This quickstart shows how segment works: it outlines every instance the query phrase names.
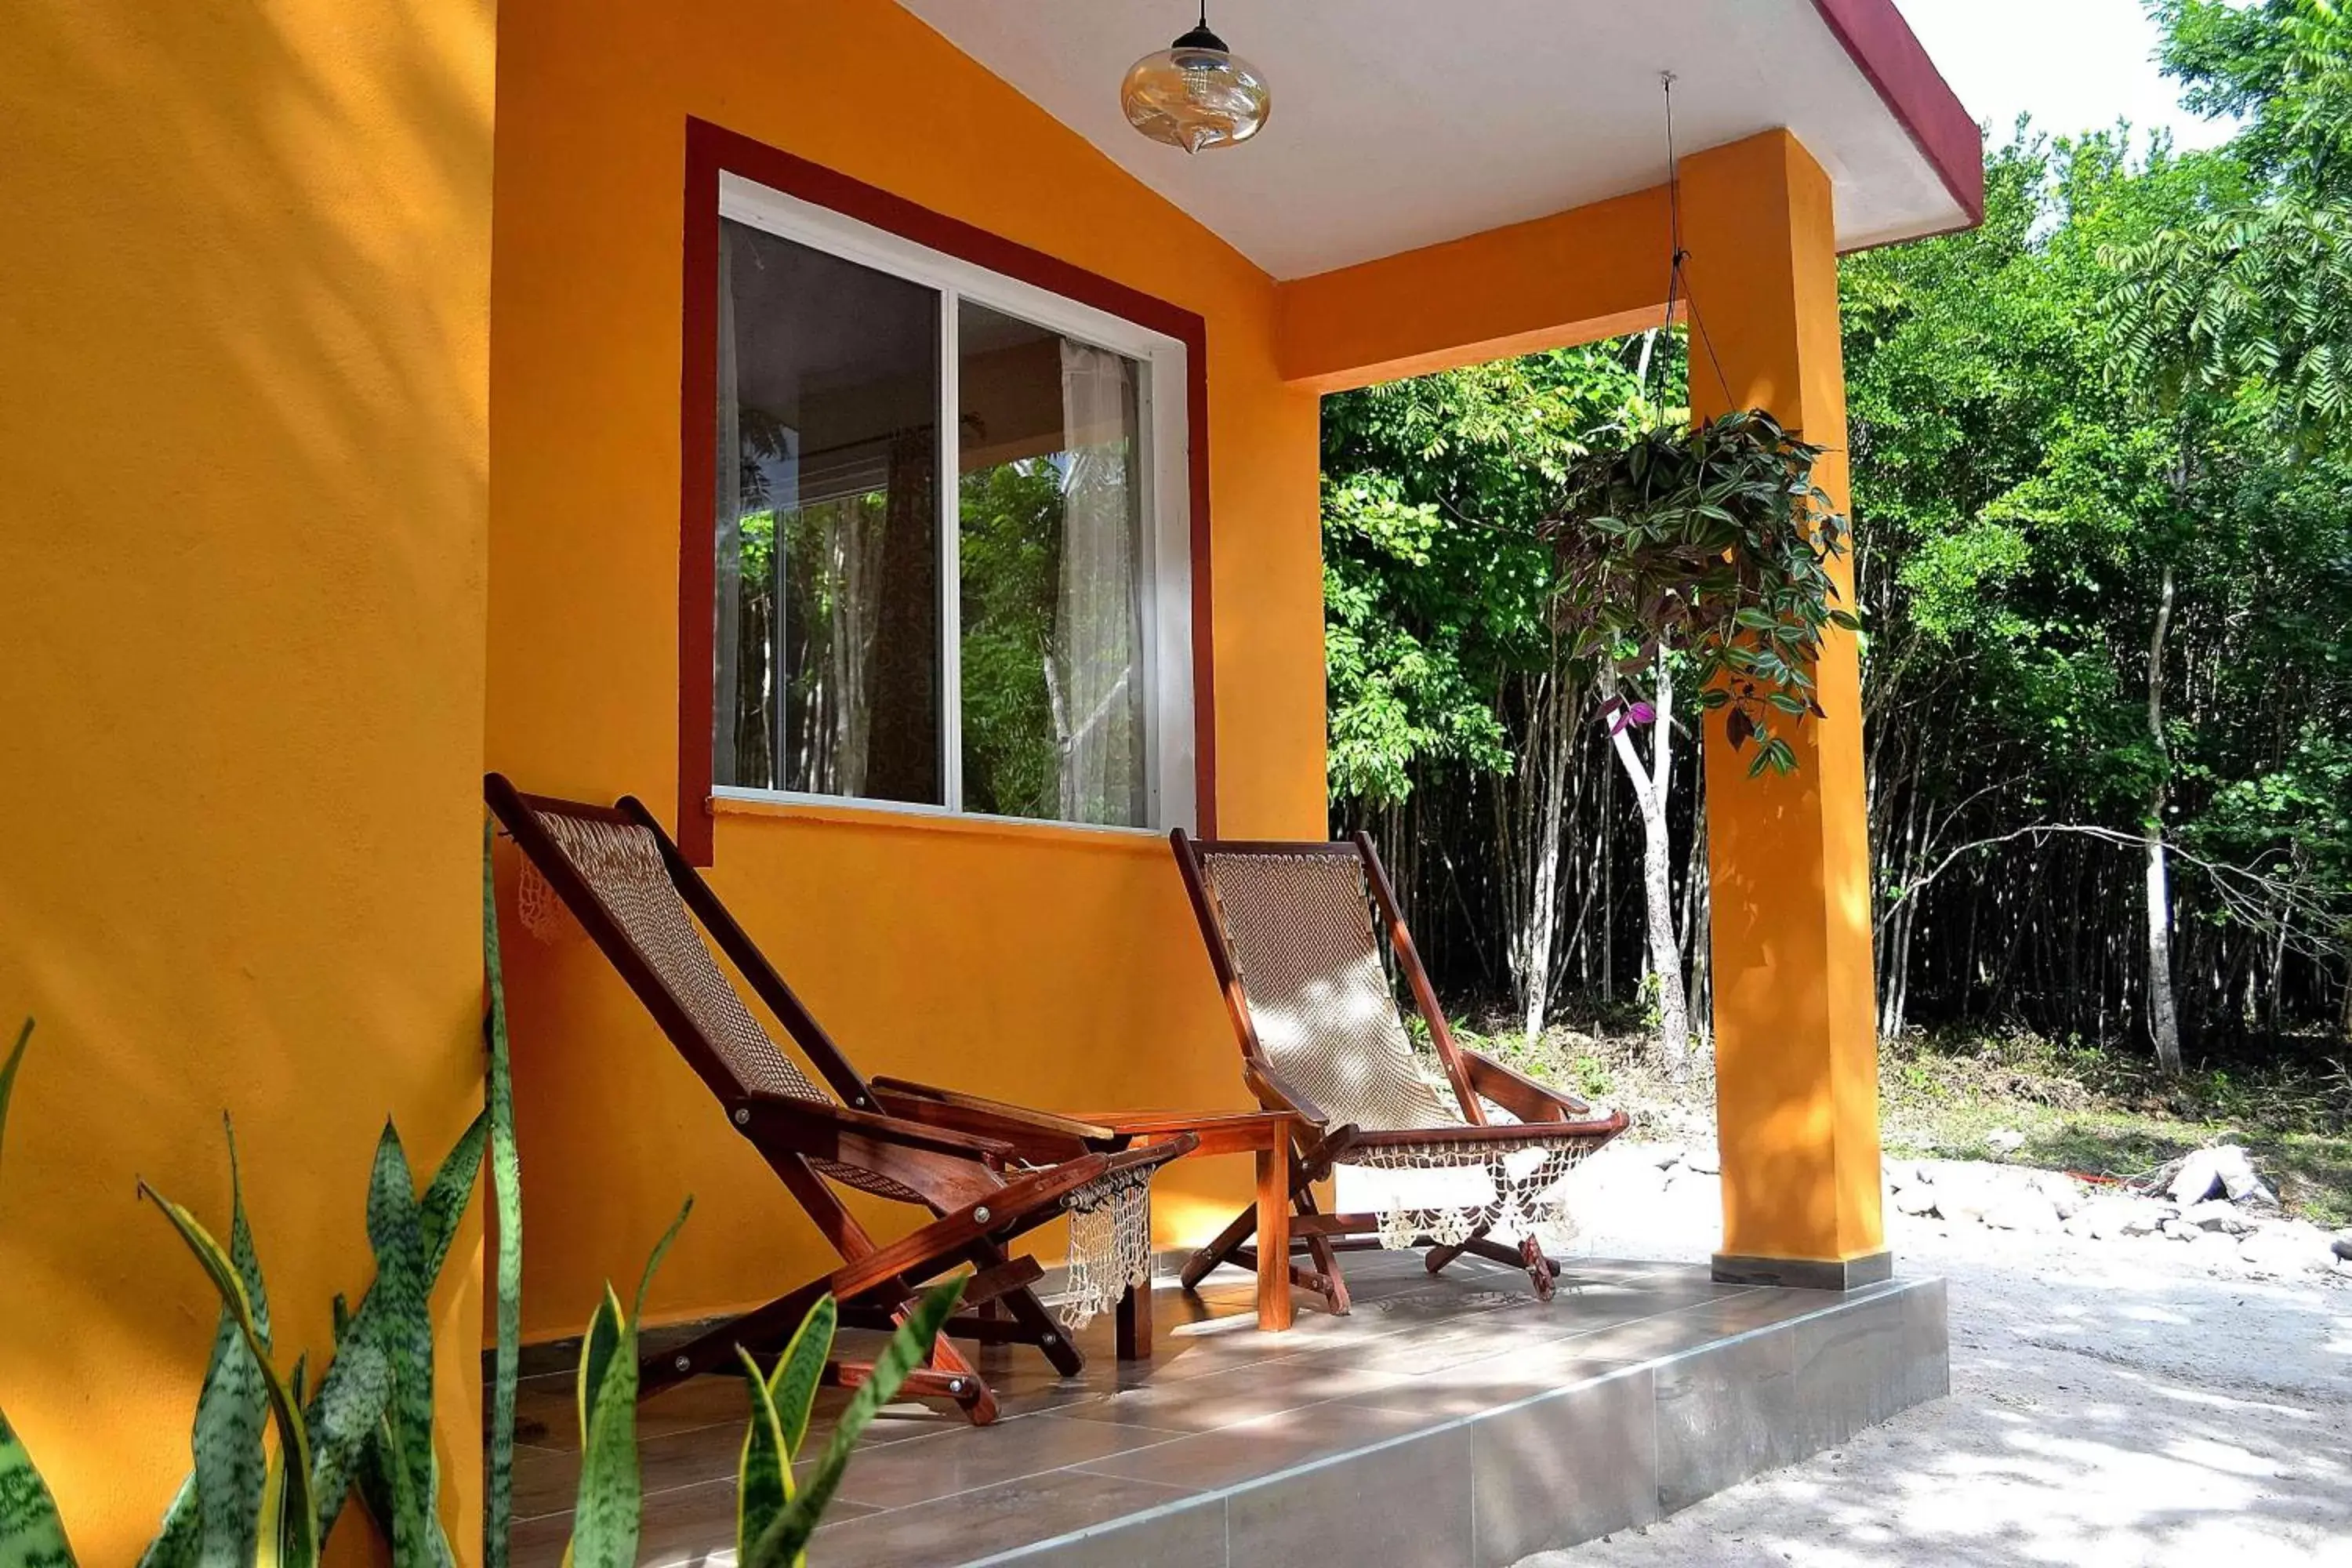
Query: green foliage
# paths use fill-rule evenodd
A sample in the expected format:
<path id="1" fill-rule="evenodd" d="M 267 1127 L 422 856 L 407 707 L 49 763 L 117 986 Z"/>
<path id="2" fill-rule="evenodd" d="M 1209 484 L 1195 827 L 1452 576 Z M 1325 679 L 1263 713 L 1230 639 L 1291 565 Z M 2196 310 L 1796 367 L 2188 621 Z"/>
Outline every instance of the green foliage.
<path id="1" fill-rule="evenodd" d="M 1822 714 L 1812 675 L 1823 635 L 1832 624 L 1858 631 L 1857 618 L 1843 608 L 1827 563 L 1845 552 L 1848 524 L 1811 477 L 1824 448 L 1796 439 L 1762 410 L 1728 413 L 1693 430 L 1660 426 L 1571 466 L 1559 509 L 1543 527 L 1559 563 L 1552 615 L 1567 637 L 1567 653 L 1577 661 L 1647 668 L 1664 647 L 1681 652 L 1693 667 L 1704 708 L 1727 710 L 1727 736 L 1735 750 L 1757 741 L 1750 773 L 1793 771 L 1796 755 L 1779 729 Z"/>
<path id="2" fill-rule="evenodd" d="M 861 1384 L 838 1418 L 825 1449 L 812 1473 L 795 1489 L 789 1470 L 798 1445 L 782 1440 L 795 1426 L 804 1435 L 813 1384 L 801 1398 L 797 1418 L 774 1401 L 779 1389 L 803 1387 L 798 1379 L 785 1376 L 796 1357 L 789 1351 L 776 1382 L 767 1386 L 767 1405 L 779 1418 L 771 1452 L 778 1470 L 760 1489 L 768 1498 L 780 1484 L 789 1501 L 738 1551 L 740 1568 L 799 1568 L 805 1561 L 805 1550 L 842 1479 L 859 1436 L 884 1405 L 893 1399 L 908 1374 L 922 1363 L 961 1297 L 966 1282 L 959 1278 L 928 1291 L 878 1353 L 866 1381 Z M 739 1542 L 749 1533 L 739 1520 Z M 759 1437 L 747 1438 L 747 1465 L 751 1446 Z"/>
<path id="3" fill-rule="evenodd" d="M 520 1158 L 516 1139 L 511 1065 L 491 851 L 493 827 L 486 818 L 483 828 L 482 910 L 485 978 L 488 999 L 484 1026 L 488 1056 L 486 1111 L 496 1237 L 494 1291 L 496 1324 L 485 1509 L 484 1568 L 506 1568 L 511 1523 L 515 1419 L 519 1376 L 522 1230 Z"/>
<path id="4" fill-rule="evenodd" d="M 201 1266 L 257 1376 L 278 1438 L 277 1451 L 265 1457 L 260 1429 L 243 1421 L 241 1379 L 206 1380 L 211 1401 L 200 1401 L 196 1424 L 196 1481 L 199 1519 L 251 1497 L 257 1512 L 247 1559 L 262 1568 L 312 1568 L 319 1557 L 318 1511 L 311 1489 L 310 1436 L 298 1394 L 273 1364 L 259 1274 L 250 1257 L 233 1258 L 191 1213 L 141 1182 L 139 1193 L 153 1202 Z M 233 1237 L 246 1228 L 240 1195 L 233 1210 Z"/>
<path id="5" fill-rule="evenodd" d="M 2168 28 L 2167 68 L 2187 83 L 2192 105 L 2251 119 L 2228 156 L 2248 176 L 2244 185 L 2143 240 L 2113 246 L 2103 256 L 2115 275 L 2104 300 L 2111 337 L 2124 369 L 2173 400 L 2192 392 L 2252 393 L 2306 443 L 2352 422 L 2352 17 L 2334 0 L 2273 0 L 2243 9 L 2209 0 L 2164 0 L 2157 11 Z"/>
<path id="6" fill-rule="evenodd" d="M 572 1535 L 563 1557 L 567 1568 L 633 1568 L 636 1555 L 642 1512 L 635 1411 L 638 1380 L 637 1336 L 646 1294 L 660 1262 L 691 1212 L 693 1200 L 688 1198 L 647 1258 L 632 1306 L 625 1312 L 609 1282 L 583 1340 L 576 1383 L 581 1431 L 581 1460 Z"/>
<path id="7" fill-rule="evenodd" d="M 1007 816 L 1050 818 L 1059 812 L 1060 760 L 1047 677 L 1058 606 L 1064 505 L 1061 477 L 1052 462 L 1033 458 L 993 465 L 962 477 L 960 499 L 959 576 L 963 606 L 961 679 L 967 809 Z"/>
<path id="8" fill-rule="evenodd" d="M 1515 766 L 1504 688 L 1511 677 L 1552 668 L 1557 657 L 1547 607 L 1555 583 L 1552 555 L 1536 535 L 1576 462 L 1610 434 L 1645 428 L 1666 416 L 1645 395 L 1635 345 L 1562 350 L 1335 395 L 1324 402 L 1323 517 L 1330 789 L 1335 799 L 1386 805 L 1408 796 L 1416 767 L 1441 766 L 1502 774 Z M 1661 335 L 1651 345 L 1661 362 L 1680 356 L 1679 339 Z"/>

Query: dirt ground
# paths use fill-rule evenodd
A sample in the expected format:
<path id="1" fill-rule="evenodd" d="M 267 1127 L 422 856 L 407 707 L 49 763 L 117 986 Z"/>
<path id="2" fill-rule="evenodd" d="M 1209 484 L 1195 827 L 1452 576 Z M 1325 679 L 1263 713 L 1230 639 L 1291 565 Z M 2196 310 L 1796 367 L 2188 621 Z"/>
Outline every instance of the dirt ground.
<path id="1" fill-rule="evenodd" d="M 2207 1274 L 2172 1242 L 2024 1235 L 1888 1215 L 1898 1269 L 1948 1279 L 1953 1393 L 1801 1465 L 1748 1482 L 1646 1529 L 1527 1560 L 1519 1568 L 1745 1564 L 2192 1565 L 2352 1564 L 2352 1279 L 2261 1281 Z M 1684 1190 L 1627 1235 L 1594 1231 L 1580 1244 L 1598 1254 L 1705 1258 L 1719 1224 L 1706 1192 Z"/>

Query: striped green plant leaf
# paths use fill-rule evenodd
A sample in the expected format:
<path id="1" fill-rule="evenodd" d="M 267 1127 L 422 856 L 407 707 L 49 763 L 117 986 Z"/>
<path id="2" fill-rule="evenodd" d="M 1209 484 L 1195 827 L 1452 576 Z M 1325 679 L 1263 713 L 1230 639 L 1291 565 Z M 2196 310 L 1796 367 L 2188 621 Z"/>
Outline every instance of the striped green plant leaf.
<path id="1" fill-rule="evenodd" d="M 447 1153 L 418 1201 L 423 1247 L 424 1270 L 428 1289 L 437 1280 L 479 1176 L 490 1132 L 490 1117 L 487 1110 L 478 1114 Z"/>
<path id="2" fill-rule="evenodd" d="M 5 1151 L 5 1137 L 9 1102 L 19 1067 L 26 1052 L 35 1026 L 34 1020 L 28 1016 L 24 1022 L 5 1065 L 0 1065 L 0 1151 Z"/>
<path id="3" fill-rule="evenodd" d="M 391 1372 L 390 1397 L 370 1443 L 381 1447 L 381 1465 L 389 1487 L 383 1500 L 394 1512 L 378 1520 L 394 1543 L 395 1561 L 406 1568 L 423 1563 L 437 1500 L 433 1495 L 433 1342 L 422 1217 L 411 1167 L 394 1127 L 388 1121 L 380 1138 L 368 1198 L 367 1229 L 377 1266 L 369 1298 L 379 1306 L 379 1339 Z M 411 1551 L 400 1550 L 404 1540 L 415 1543 Z"/>
<path id="4" fill-rule="evenodd" d="M 737 1552 L 740 1560 L 745 1557 L 791 1500 L 793 1489 L 790 1450 L 777 1413 L 772 1385 L 753 1357 L 739 1346 L 737 1352 L 744 1372 L 752 1411 L 739 1461 Z"/>
<path id="5" fill-rule="evenodd" d="M 0 1568 L 72 1568 L 74 1559 L 53 1498 L 21 1440 L 0 1410 Z M 28 1047 L 35 1023 L 28 1017 L 23 1024 L 5 1064 L 0 1064 L 0 1144 L 4 1144 L 8 1109 L 17 1071 Z"/>
<path id="6" fill-rule="evenodd" d="M 22 1442 L 0 1411 L 0 1568 L 74 1568 L 75 1560 L 52 1496 Z M 0 1071 L 0 1122 L 5 1122 L 7 1079 L 17 1059 L 12 1055 L 7 1071 Z M 21 1055 L 24 1038 L 20 1035 L 16 1055 Z"/>
<path id="7" fill-rule="evenodd" d="M 372 1513 L 381 1519 L 391 1503 L 379 1469 L 362 1474 L 358 1468 L 363 1450 L 370 1447 L 392 1391 L 393 1370 L 387 1341 L 392 1304 L 371 1289 L 355 1315 L 341 1295 L 335 1300 L 336 1354 L 306 1413 L 312 1438 L 313 1490 L 320 1509 L 320 1539 L 330 1536 L 355 1479 Z M 419 1203 L 428 1293 L 443 1265 L 480 1170 L 488 1131 L 487 1112 L 477 1118 L 445 1157 Z"/>
<path id="8" fill-rule="evenodd" d="M 277 1568 L 314 1568 L 318 1559 L 318 1521 L 310 1477 L 310 1457 L 306 1426 L 293 1393 L 274 1369 L 254 1308 L 236 1263 L 189 1211 L 167 1199 L 142 1181 L 139 1193 L 154 1203 L 197 1260 L 226 1308 L 235 1315 L 240 1331 L 261 1373 L 285 1462 L 277 1506 L 282 1527 L 263 1529 L 257 1559 Z"/>
<path id="9" fill-rule="evenodd" d="M 782 1513 L 763 1531 L 750 1551 L 740 1554 L 739 1568 L 802 1568 L 807 1546 L 841 1481 L 859 1436 L 912 1372 L 929 1356 L 938 1334 L 961 1298 L 966 1282 L 958 1279 L 929 1290 L 884 1347 L 867 1381 L 859 1386 L 844 1410 L 816 1469 L 802 1483 Z"/>
<path id="10" fill-rule="evenodd" d="M 775 1369 L 771 1389 L 777 1409 L 788 1463 L 799 1456 L 837 1331 L 838 1307 L 829 1293 L 820 1298 L 795 1332 Z"/>
<path id="11" fill-rule="evenodd" d="M 592 1361 L 584 1352 L 581 1372 L 583 1444 L 572 1537 L 564 1560 L 571 1568 L 633 1568 L 642 1517 L 635 1410 L 637 1378 L 634 1327 L 625 1320 L 619 1298 L 609 1286 L 592 1322 L 586 1346 L 598 1352 Z"/>
<path id="12" fill-rule="evenodd" d="M 493 826 L 485 819 L 482 861 L 484 965 L 488 1002 L 484 1024 L 488 1058 L 486 1113 L 489 1118 L 491 1182 L 495 1215 L 494 1305 L 496 1326 L 485 1520 L 484 1568 L 507 1568 L 512 1510 L 513 1447 L 519 1372 L 522 1221 L 507 1017 L 491 854 Z"/>
<path id="13" fill-rule="evenodd" d="M 242 1194 L 241 1169 L 233 1128 L 224 1117 L 232 1184 L 232 1210 L 229 1254 L 255 1323 L 258 1351 L 248 1348 L 236 1313 L 225 1305 L 216 1328 L 215 1345 L 196 1407 L 193 1439 L 194 1498 L 199 1521 L 195 1561 L 199 1568 L 243 1568 L 253 1560 L 262 1524 L 261 1511 L 268 1471 L 264 1434 L 269 1421 L 269 1397 L 261 1364 L 274 1347 L 268 1300 Z"/>
<path id="14" fill-rule="evenodd" d="M 692 1211 L 690 1195 L 649 1254 L 635 1296 L 635 1310 L 625 1318 L 617 1294 L 608 1286 L 585 1337 L 578 1379 L 583 1445 L 572 1539 L 565 1552 L 566 1568 L 632 1568 L 635 1557 L 642 1510 L 636 1444 L 637 1342 L 639 1316 L 654 1275 Z"/>

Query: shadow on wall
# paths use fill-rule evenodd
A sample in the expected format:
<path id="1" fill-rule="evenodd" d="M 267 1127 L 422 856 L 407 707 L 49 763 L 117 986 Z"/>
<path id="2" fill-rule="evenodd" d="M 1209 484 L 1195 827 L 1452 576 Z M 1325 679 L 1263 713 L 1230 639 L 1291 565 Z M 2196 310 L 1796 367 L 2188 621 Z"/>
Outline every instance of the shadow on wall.
<path id="1" fill-rule="evenodd" d="M 0 356 L 12 380 L 0 435 L 0 611 L 8 628 L 0 681 L 7 756 L 0 780 L 0 1016 L 38 1015 L 48 1047 L 20 1083 L 0 1242 L 0 1394 L 57 1485 L 85 1562 L 130 1561 L 187 1464 L 185 1421 L 216 1309 L 164 1227 L 132 1201 L 141 1173 L 215 1218 L 226 1211 L 218 1113 L 236 1111 L 284 1352 L 328 1342 L 330 1296 L 369 1277 L 359 1217 L 374 1131 L 390 1112 L 419 1148 L 445 1147 L 479 1102 L 478 896 L 487 491 L 487 357 L 493 22 L 489 0 L 348 0 L 333 6 L 156 5 L 138 0 L 34 0 L 13 9 L 0 71 L 12 152 L 0 174 Z"/>

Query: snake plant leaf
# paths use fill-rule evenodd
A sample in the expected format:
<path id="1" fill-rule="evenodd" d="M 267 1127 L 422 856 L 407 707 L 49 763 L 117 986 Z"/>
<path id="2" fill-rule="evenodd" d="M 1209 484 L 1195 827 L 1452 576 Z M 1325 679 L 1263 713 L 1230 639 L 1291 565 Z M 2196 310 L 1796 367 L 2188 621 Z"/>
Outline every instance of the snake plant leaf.
<path id="1" fill-rule="evenodd" d="M 53 1498 L 21 1440 L 0 1410 L 0 1568 L 73 1568 L 74 1559 Z M 5 1064 L 0 1066 L 0 1142 L 4 1142 L 8 1108 L 17 1071 L 28 1047 L 35 1023 L 29 1017 L 24 1022 Z"/>
<path id="2" fill-rule="evenodd" d="M 639 1314 L 654 1275 L 692 1210 L 690 1195 L 648 1256 L 635 1296 L 635 1310 L 625 1318 L 617 1295 L 609 1285 L 592 1321 L 583 1347 L 579 1383 L 583 1432 L 583 1452 L 573 1534 L 565 1554 L 566 1568 L 632 1568 L 636 1553 L 642 1510 L 636 1444 L 637 1343 Z"/>
<path id="3" fill-rule="evenodd" d="M 368 1200 L 367 1228 L 378 1269 L 369 1297 L 380 1302 L 380 1339 L 391 1373 L 390 1397 L 373 1440 L 380 1446 L 393 1517 L 379 1520 L 395 1542 L 395 1559 L 405 1568 L 425 1559 L 399 1550 L 403 1538 L 414 1540 L 417 1552 L 426 1550 L 428 1521 L 437 1507 L 433 1492 L 433 1344 L 422 1216 L 410 1165 L 395 1129 L 388 1121 L 380 1138 Z"/>
<path id="4" fill-rule="evenodd" d="M 491 853 L 493 827 L 485 817 L 482 864 L 484 968 L 488 1001 L 484 1025 L 488 1058 L 487 1089 L 496 1247 L 494 1295 L 496 1328 L 485 1521 L 484 1568 L 507 1568 L 511 1520 L 514 1432 L 519 1375 L 522 1220 L 508 1026 Z"/>
<path id="5" fill-rule="evenodd" d="M 787 1465 L 799 1456 L 837 1330 L 838 1308 L 835 1299 L 829 1293 L 820 1298 L 798 1329 L 777 1364 L 771 1391 L 777 1408 Z"/>
<path id="6" fill-rule="evenodd" d="M 9 1103 L 19 1066 L 26 1052 L 35 1026 L 33 1019 L 28 1016 L 24 1022 L 5 1065 L 0 1065 L 0 1150 L 5 1150 L 5 1135 Z"/>
<path id="7" fill-rule="evenodd" d="M 677 1214 L 652 1250 L 643 1269 L 629 1319 L 630 1333 L 634 1336 L 641 1320 L 646 1296 L 656 1270 L 690 1215 L 695 1200 L 690 1194 L 684 1202 Z"/>
<path id="8" fill-rule="evenodd" d="M 299 1405 L 268 1358 L 268 1346 L 237 1266 L 190 1211 L 166 1198 L 142 1181 L 139 1194 L 153 1202 L 198 1261 L 224 1304 L 235 1316 L 247 1348 L 260 1369 L 285 1464 L 278 1509 L 282 1523 L 279 1530 L 263 1529 L 257 1561 L 266 1561 L 261 1553 L 275 1553 L 274 1568 L 314 1568 L 318 1559 L 318 1521 L 310 1479 L 310 1457 L 308 1435 Z"/>
<path id="9" fill-rule="evenodd" d="M 779 1516 L 763 1531 L 751 1550 L 740 1556 L 738 1568 L 801 1568 L 808 1543 L 840 1482 L 859 1436 L 885 1404 L 894 1397 L 908 1374 L 928 1357 L 940 1331 L 961 1298 L 966 1281 L 958 1279 L 929 1290 L 877 1355 L 868 1380 L 859 1386 L 842 1413 L 821 1460 Z"/>
<path id="10" fill-rule="evenodd" d="M 783 1510 L 793 1495 L 790 1452 L 777 1412 L 772 1386 L 754 1358 L 739 1345 L 736 1351 L 743 1367 L 751 1405 L 751 1418 L 739 1460 L 738 1489 L 737 1552 L 739 1560 L 746 1560 L 760 1538 Z"/>
<path id="11" fill-rule="evenodd" d="M 572 1537 L 565 1557 L 572 1568 L 633 1568 L 642 1518 L 635 1408 L 637 1376 L 634 1325 L 624 1318 L 619 1299 L 609 1284 L 590 1330 L 589 1345 L 601 1348 L 593 1364 L 583 1357 L 581 1383 L 583 1446 Z"/>
<path id="12" fill-rule="evenodd" d="M 370 1510 L 379 1517 L 391 1504 L 379 1466 L 363 1472 L 359 1468 L 361 1453 L 371 1444 L 394 1384 L 386 1330 L 392 1311 L 390 1300 L 371 1288 L 355 1314 L 340 1294 L 334 1301 L 337 1352 L 306 1413 L 313 1445 L 313 1491 L 320 1509 L 320 1539 L 330 1536 L 355 1479 Z M 446 1156 L 418 1205 L 424 1241 L 426 1291 L 438 1277 L 480 1169 L 488 1127 L 487 1112 L 478 1117 Z"/>
<path id="13" fill-rule="evenodd" d="M 269 1398 L 260 1365 L 274 1347 L 267 1295 L 242 1195 L 241 1169 L 233 1127 L 224 1116 L 232 1184 L 232 1212 L 229 1255 L 248 1303 L 257 1331 L 258 1350 L 248 1349 L 236 1312 L 225 1305 L 216 1328 L 215 1346 L 196 1406 L 193 1444 L 195 1503 L 199 1521 L 195 1562 L 199 1568 L 241 1568 L 253 1560 L 262 1521 L 263 1497 L 268 1471 L 263 1436 L 269 1420 Z"/>
<path id="14" fill-rule="evenodd" d="M 418 1201 L 423 1245 L 424 1270 L 428 1289 L 438 1278 L 478 1177 L 490 1133 L 490 1118 L 488 1110 L 478 1113 L 451 1148 Z"/>
<path id="15" fill-rule="evenodd" d="M 53 1498 L 23 1444 L 0 1411 L 0 1568 L 74 1568 L 75 1561 Z M 0 1121 L 5 1121 L 6 1073 L 0 1071 Z M 16 1057 L 12 1056 L 8 1071 L 13 1071 Z M 24 1043 L 19 1036 L 18 1055 Z"/>

